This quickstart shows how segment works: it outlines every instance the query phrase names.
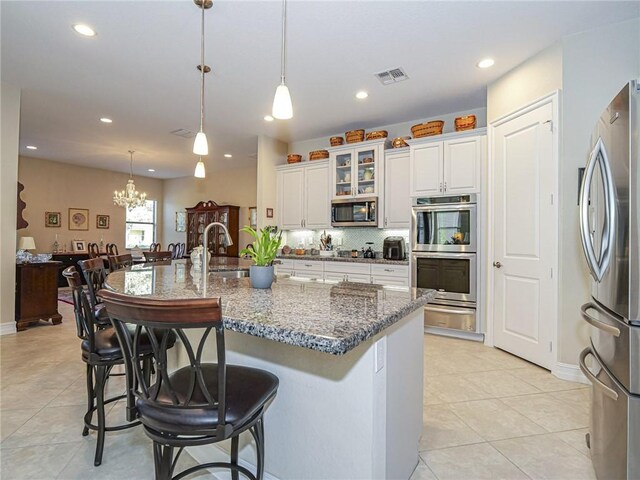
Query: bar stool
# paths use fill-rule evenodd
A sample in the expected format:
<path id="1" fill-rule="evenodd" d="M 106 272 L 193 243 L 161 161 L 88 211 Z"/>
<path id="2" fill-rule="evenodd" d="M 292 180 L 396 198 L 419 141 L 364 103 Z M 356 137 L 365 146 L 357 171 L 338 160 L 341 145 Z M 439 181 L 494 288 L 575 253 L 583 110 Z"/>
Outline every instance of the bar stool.
<path id="1" fill-rule="evenodd" d="M 89 301 L 93 309 L 97 324 L 101 327 L 110 326 L 111 324 L 103 305 L 96 296 L 96 292 L 103 288 L 107 273 L 103 259 L 99 257 L 86 260 L 80 260 L 78 263 L 85 279 L 87 286 Z"/>
<path id="2" fill-rule="evenodd" d="M 138 421 L 116 426 L 107 427 L 105 420 L 105 405 L 127 397 L 131 406 L 134 404 L 130 392 L 109 399 L 104 398 L 106 383 L 111 373 L 112 368 L 117 365 L 124 365 L 125 357 L 122 352 L 113 326 L 97 328 L 95 315 L 81 283 L 80 276 L 75 267 L 71 266 L 62 272 L 72 290 L 77 336 L 81 339 L 82 359 L 86 364 L 86 377 L 88 405 L 84 420 L 83 436 L 87 436 L 90 430 L 98 431 L 94 465 L 101 465 L 104 448 L 105 433 L 109 431 L 117 431 L 133 427 L 141 423 Z M 147 344 L 143 346 L 138 355 L 143 361 L 148 372 L 152 352 L 147 338 Z M 125 373 L 127 387 L 126 391 L 131 392 L 133 376 Z M 97 424 L 92 424 L 94 411 L 97 417 Z"/>
<path id="3" fill-rule="evenodd" d="M 264 472 L 264 412 L 277 392 L 279 378 L 268 372 L 253 368 L 226 364 L 224 332 L 219 298 L 201 298 L 174 300 L 157 300 L 144 297 L 133 297 L 105 290 L 99 292 L 106 306 L 126 356 L 139 350 L 144 331 L 151 339 L 157 336 L 157 329 L 174 328 L 187 354 L 189 365 L 170 372 L 167 363 L 167 341 L 151 342 L 158 370 L 152 384 L 146 377 L 139 362 L 131 362 L 138 383 L 134 386 L 138 416 L 147 434 L 154 442 L 155 480 L 179 479 L 201 469 L 224 468 L 231 470 L 233 479 L 237 479 L 240 473 L 253 480 L 262 480 Z M 178 457 L 185 447 L 215 443 L 231 438 L 230 462 L 212 462 L 194 466 L 172 477 Z M 255 475 L 238 463 L 239 433 L 250 431 L 256 444 L 257 458 L 257 470 Z M 211 332 L 215 332 L 217 364 L 202 363 L 202 353 Z M 136 326 L 133 335 L 129 334 L 128 325 Z"/>

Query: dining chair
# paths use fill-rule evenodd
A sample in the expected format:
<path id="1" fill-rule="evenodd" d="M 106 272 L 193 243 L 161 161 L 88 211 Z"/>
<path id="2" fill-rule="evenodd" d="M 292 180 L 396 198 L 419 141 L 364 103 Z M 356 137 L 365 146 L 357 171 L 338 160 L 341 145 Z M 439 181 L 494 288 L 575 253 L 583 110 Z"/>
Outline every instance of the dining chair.
<path id="1" fill-rule="evenodd" d="M 176 257 L 177 252 L 178 248 L 178 244 L 170 243 L 169 243 L 167 247 L 167 251 L 170 251 L 172 255 L 172 259 L 175 259 Z"/>
<path id="2" fill-rule="evenodd" d="M 143 252 L 144 257 L 146 262 L 151 262 L 172 261 L 172 253 L 169 251 L 154 251 L 152 252 Z"/>
<path id="3" fill-rule="evenodd" d="M 110 271 L 112 272 L 129 267 L 133 265 L 133 258 L 131 254 L 124 254 L 120 255 L 109 255 L 108 258 L 110 266 Z"/>
<path id="4" fill-rule="evenodd" d="M 152 242 L 149 248 L 150 253 L 151 252 L 157 252 L 161 250 L 161 243 Z"/>
<path id="5" fill-rule="evenodd" d="M 107 254 L 112 256 L 115 255 L 119 255 L 119 253 L 117 245 L 114 243 L 107 243 L 106 246 L 106 250 Z"/>
<path id="6" fill-rule="evenodd" d="M 135 297 L 105 290 L 99 293 L 103 298 L 122 347 L 135 374 L 136 411 L 147 435 L 153 442 L 155 480 L 179 479 L 203 469 L 224 468 L 230 470 L 234 480 L 241 474 L 252 480 L 262 480 L 264 473 L 265 454 L 264 413 L 277 392 L 279 382 L 276 376 L 264 370 L 226 363 L 225 340 L 220 298 L 204 298 L 159 300 L 145 297 Z M 176 332 L 186 353 L 184 366 L 175 370 L 169 361 L 157 361 L 158 373 L 152 378 L 146 375 L 140 363 L 130 358 L 131 352 L 141 351 L 144 332 L 150 338 L 158 338 L 157 329 L 171 329 Z M 174 475 L 177 459 L 185 447 L 212 444 L 231 439 L 231 451 L 229 462 L 215 461 L 194 466 Z M 255 442 L 257 457 L 255 474 L 238 463 L 239 435 L 247 430 Z M 167 341 L 161 337 L 162 341 L 151 342 L 154 356 L 159 359 L 167 359 Z M 205 363 L 202 358 L 210 337 L 215 346 L 217 363 Z M 129 334 L 128 326 L 133 328 L 133 335 Z"/>
<path id="7" fill-rule="evenodd" d="M 90 260 L 91 259 L 97 258 L 100 256 L 99 245 L 96 243 L 91 242 L 87 244 L 87 248 Z"/>

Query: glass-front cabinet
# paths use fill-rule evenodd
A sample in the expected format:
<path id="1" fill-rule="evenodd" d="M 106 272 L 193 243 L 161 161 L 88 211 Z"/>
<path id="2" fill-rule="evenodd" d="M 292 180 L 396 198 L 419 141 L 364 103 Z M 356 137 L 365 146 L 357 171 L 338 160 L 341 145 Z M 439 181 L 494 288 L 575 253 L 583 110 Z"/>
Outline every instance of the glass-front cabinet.
<path id="1" fill-rule="evenodd" d="M 375 141 L 363 142 L 349 146 L 342 146 L 331 150 L 331 162 L 333 173 L 333 198 L 365 197 L 378 196 L 379 192 L 381 165 L 380 165 L 384 150 L 384 139 Z"/>

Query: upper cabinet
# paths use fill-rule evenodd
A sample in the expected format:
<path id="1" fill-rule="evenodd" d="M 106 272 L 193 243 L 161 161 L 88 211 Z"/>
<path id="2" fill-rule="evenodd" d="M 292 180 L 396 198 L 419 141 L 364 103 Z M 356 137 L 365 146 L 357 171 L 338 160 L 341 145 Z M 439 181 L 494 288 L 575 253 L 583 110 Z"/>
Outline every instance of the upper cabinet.
<path id="1" fill-rule="evenodd" d="M 376 196 L 380 195 L 382 160 L 384 153 L 384 147 L 385 139 L 341 146 L 329 149 L 330 153 L 330 162 L 332 174 L 332 198 L 352 198 Z"/>
<path id="2" fill-rule="evenodd" d="M 279 228 L 286 230 L 306 228 L 331 228 L 330 209 L 329 162 L 320 160 L 298 164 L 294 166 L 283 166 L 277 167 L 277 201 L 278 223 Z"/>
<path id="3" fill-rule="evenodd" d="M 479 192 L 481 183 L 481 170 L 486 148 L 486 137 L 484 129 L 445 135 L 447 139 L 438 139 L 431 137 L 409 140 L 410 146 L 410 191 L 412 197 L 467 194 Z"/>
<path id="4" fill-rule="evenodd" d="M 384 217 L 383 224 L 384 228 L 409 228 L 410 224 L 411 212 L 410 177 L 410 155 L 409 148 L 404 148 L 399 150 L 388 150 L 385 152 L 384 173 Z"/>

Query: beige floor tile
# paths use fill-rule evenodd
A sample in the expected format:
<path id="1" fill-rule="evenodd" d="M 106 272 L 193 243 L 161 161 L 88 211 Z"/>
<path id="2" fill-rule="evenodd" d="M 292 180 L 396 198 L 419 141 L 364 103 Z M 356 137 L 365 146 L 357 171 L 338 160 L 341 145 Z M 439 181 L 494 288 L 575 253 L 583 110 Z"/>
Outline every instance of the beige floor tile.
<path id="1" fill-rule="evenodd" d="M 493 397 L 484 388 L 478 385 L 471 384 L 465 377 L 465 375 L 457 374 L 429 377 L 425 378 L 425 383 L 424 388 L 433 390 L 444 402 L 457 402 L 484 399 Z"/>
<path id="2" fill-rule="evenodd" d="M 492 442 L 492 445 L 533 479 L 595 480 L 595 475 L 590 459 L 553 435 L 546 434 L 529 437 Z"/>
<path id="3" fill-rule="evenodd" d="M 3 410 L 0 416 L 0 442 L 3 441 L 12 434 L 38 412 L 38 409 L 16 409 L 14 410 Z"/>
<path id="4" fill-rule="evenodd" d="M 585 436 L 589 431 L 588 427 L 583 429 L 572 430 L 550 434 L 554 437 L 560 439 L 588 457 L 590 457 L 590 451 L 586 443 Z"/>
<path id="5" fill-rule="evenodd" d="M 437 394 L 434 389 L 429 388 L 428 390 L 425 387 L 423 395 L 423 406 L 442 404 L 444 402 Z"/>
<path id="6" fill-rule="evenodd" d="M 535 387 L 510 374 L 508 371 L 494 370 L 495 371 L 470 373 L 463 376 L 469 383 L 481 388 L 491 396 L 496 398 L 538 393 L 542 392 Z"/>
<path id="7" fill-rule="evenodd" d="M 546 429 L 549 432 L 555 432 L 569 430 L 573 430 L 587 427 L 589 422 L 589 414 L 582 409 L 565 402 L 554 397 L 550 393 L 504 398 L 500 400 L 534 422 Z"/>
<path id="8" fill-rule="evenodd" d="M 526 368 L 532 366 L 539 368 L 523 359 L 497 348 L 492 348 L 488 347 L 474 353 L 484 361 L 489 364 L 495 369 L 500 370 Z"/>
<path id="9" fill-rule="evenodd" d="M 533 369 L 527 368 L 509 370 L 511 374 L 545 392 L 550 392 L 575 389 L 584 388 L 584 384 L 562 380 L 556 377 L 546 370 L 539 368 Z"/>
<path id="10" fill-rule="evenodd" d="M 64 385 L 56 387 L 43 387 L 36 383 L 21 383 L 17 384 L 9 384 L 4 387 L 0 396 L 0 409 L 33 408 L 39 409 L 43 407 L 63 391 L 69 385 Z"/>
<path id="11" fill-rule="evenodd" d="M 63 469 L 78 450 L 80 443 L 74 444 L 41 445 L 30 447 L 3 450 L 0 461 L 2 476 L 2 480 L 49 480 L 55 478 Z"/>
<path id="12" fill-rule="evenodd" d="M 462 446 L 425 452 L 420 455 L 439 480 L 497 480 L 501 479 L 508 480 L 528 479 L 526 475 L 498 451 L 486 442 L 481 444 Z"/>
<path id="13" fill-rule="evenodd" d="M 526 436 L 536 434 L 547 433 L 544 429 L 497 399 L 489 399 L 451 404 L 449 408 L 477 433 L 487 440 L 495 440 Z"/>
<path id="14" fill-rule="evenodd" d="M 445 405 L 434 405 L 425 408 L 423 419 L 423 431 L 418 450 L 423 451 L 462 445 L 484 442 L 483 438 L 466 424 Z"/>
<path id="15" fill-rule="evenodd" d="M 421 460 L 414 471 L 409 480 L 438 480 L 434 474 L 425 463 Z"/>
<path id="16" fill-rule="evenodd" d="M 571 405 L 572 407 L 581 409 L 589 414 L 591 399 L 591 388 L 586 387 L 579 389 L 555 392 L 549 393 L 553 397 Z"/>

